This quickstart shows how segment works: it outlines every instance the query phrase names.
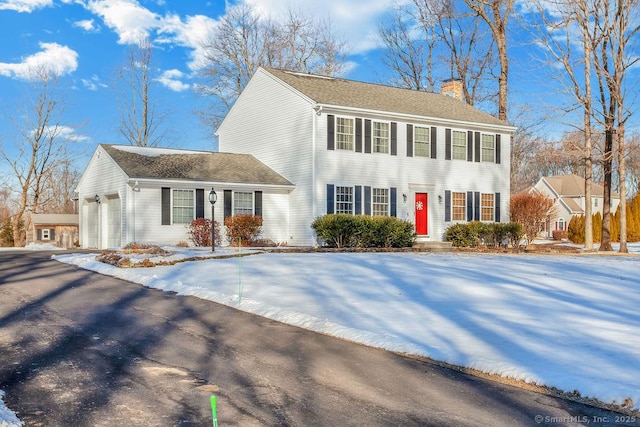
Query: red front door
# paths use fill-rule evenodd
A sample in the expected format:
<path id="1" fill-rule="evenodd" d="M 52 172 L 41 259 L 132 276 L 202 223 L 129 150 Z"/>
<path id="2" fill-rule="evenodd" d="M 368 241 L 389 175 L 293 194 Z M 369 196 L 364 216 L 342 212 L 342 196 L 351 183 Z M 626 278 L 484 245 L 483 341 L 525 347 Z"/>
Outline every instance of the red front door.
<path id="1" fill-rule="evenodd" d="M 427 193 L 415 193 L 415 222 L 416 234 L 421 235 L 428 235 L 428 197 Z"/>

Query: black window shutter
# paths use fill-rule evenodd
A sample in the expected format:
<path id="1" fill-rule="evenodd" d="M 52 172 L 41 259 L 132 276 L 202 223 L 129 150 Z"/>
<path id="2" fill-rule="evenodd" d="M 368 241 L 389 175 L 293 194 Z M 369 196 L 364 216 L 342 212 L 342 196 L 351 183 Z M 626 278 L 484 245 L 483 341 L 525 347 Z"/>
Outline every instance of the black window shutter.
<path id="1" fill-rule="evenodd" d="M 390 154 L 395 156 L 396 154 L 397 156 L 397 123 L 395 122 L 391 122 L 390 129 L 391 136 L 390 137 Z"/>
<path id="2" fill-rule="evenodd" d="M 409 157 L 413 157 L 413 125 L 409 124 L 408 123 L 406 127 L 407 129 L 407 139 L 406 156 Z"/>
<path id="3" fill-rule="evenodd" d="M 362 214 L 362 186 L 355 186 L 354 194 L 355 204 L 354 202 L 354 207 L 355 209 L 354 214 L 358 215 Z"/>
<path id="4" fill-rule="evenodd" d="M 480 162 L 481 160 L 481 135 L 478 131 L 475 134 L 475 162 Z"/>
<path id="5" fill-rule="evenodd" d="M 365 119 L 365 150 L 364 148 L 365 153 L 371 153 L 372 151 L 372 124 L 371 120 Z"/>
<path id="6" fill-rule="evenodd" d="M 363 148 L 362 133 L 362 119 L 360 118 L 356 118 L 355 121 L 355 139 L 356 137 L 355 146 L 355 151 L 361 153 L 362 153 Z"/>
<path id="7" fill-rule="evenodd" d="M 254 196 L 254 215 L 262 217 L 263 215 L 263 207 L 262 198 L 263 194 L 262 191 L 255 191 Z"/>
<path id="8" fill-rule="evenodd" d="M 391 187 L 390 190 L 390 216 L 395 217 L 397 217 L 397 190 L 395 187 Z"/>
<path id="9" fill-rule="evenodd" d="M 196 189 L 196 218 L 204 218 L 204 189 Z"/>
<path id="10" fill-rule="evenodd" d="M 41 229 L 37 229 L 36 232 L 37 236 L 36 239 L 38 240 L 42 240 L 42 231 Z"/>
<path id="11" fill-rule="evenodd" d="M 224 218 L 225 219 L 232 216 L 232 190 L 224 190 L 223 202 Z"/>
<path id="12" fill-rule="evenodd" d="M 451 191 L 446 189 L 445 194 L 445 222 L 451 222 Z"/>
<path id="13" fill-rule="evenodd" d="M 452 137 L 451 129 L 445 129 L 445 160 L 451 160 L 452 156 L 451 157 L 452 149 L 451 145 L 452 143 L 451 139 Z"/>
<path id="14" fill-rule="evenodd" d="M 470 192 L 467 192 L 467 202 L 466 200 L 467 207 L 466 205 L 467 211 L 467 221 L 473 221 L 473 192 L 468 191 Z"/>
<path id="15" fill-rule="evenodd" d="M 494 208 L 495 216 L 495 222 L 499 222 L 501 221 L 500 216 L 500 193 L 495 193 L 494 204 L 495 202 L 495 210 Z"/>
<path id="16" fill-rule="evenodd" d="M 327 115 L 327 149 L 330 150 L 334 150 L 335 148 L 335 116 L 333 115 Z"/>
<path id="17" fill-rule="evenodd" d="M 332 214 L 335 212 L 334 207 L 334 185 L 330 184 L 327 184 L 327 200 L 326 198 L 327 204 L 327 214 Z"/>
<path id="18" fill-rule="evenodd" d="M 371 215 L 371 187 L 369 186 L 365 186 L 364 189 L 364 214 L 367 215 Z"/>
<path id="19" fill-rule="evenodd" d="M 501 164 L 501 136 L 500 134 L 496 134 L 495 149 L 495 160 L 497 164 Z"/>
<path id="20" fill-rule="evenodd" d="M 475 191 L 474 196 L 474 220 L 479 221 L 480 219 L 480 193 Z"/>
<path id="21" fill-rule="evenodd" d="M 171 225 L 171 197 L 170 188 L 166 187 L 161 187 L 161 225 Z"/>
<path id="22" fill-rule="evenodd" d="M 51 228 L 53 229 L 50 229 L 50 240 L 55 240 L 55 229 Z"/>
<path id="23" fill-rule="evenodd" d="M 472 131 L 468 131 L 467 140 L 467 161 L 473 162 L 473 133 Z"/>
<path id="24" fill-rule="evenodd" d="M 437 156 L 437 128 L 435 127 L 431 127 L 431 136 L 430 140 L 431 158 L 436 160 Z"/>

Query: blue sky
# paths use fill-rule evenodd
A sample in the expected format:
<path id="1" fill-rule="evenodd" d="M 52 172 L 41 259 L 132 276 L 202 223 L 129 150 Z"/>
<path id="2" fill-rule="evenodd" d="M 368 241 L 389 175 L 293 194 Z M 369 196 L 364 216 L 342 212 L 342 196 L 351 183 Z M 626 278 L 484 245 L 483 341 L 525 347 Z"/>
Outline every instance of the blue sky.
<path id="1" fill-rule="evenodd" d="M 207 32 L 224 13 L 228 2 L 192 0 L 0 0 L 0 24 L 2 39 L 0 55 L 0 143 L 9 148 L 16 129 L 8 117 L 19 118 L 18 110 L 24 106 L 30 86 L 25 77 L 30 65 L 41 63 L 54 64 L 63 76 L 59 88 L 66 104 L 63 124 L 69 133 L 78 137 L 84 152 L 78 166 L 82 168 L 98 143 L 126 143 L 118 132 L 119 112 L 113 87 L 115 71 L 124 64 L 129 47 L 142 35 L 148 36 L 155 46 L 153 61 L 156 83 L 152 97 L 167 116 L 164 124 L 170 131 L 164 145 L 194 149 L 216 149 L 217 145 L 194 112 L 203 109 L 205 102 L 194 90 L 194 85 L 199 82 L 199 64 L 202 58 L 201 42 L 205 39 Z M 379 53 L 376 33 L 379 23 L 400 0 L 291 0 L 237 0 L 246 2 L 273 18 L 283 17 L 292 6 L 307 15 L 330 20 L 334 29 L 349 43 L 351 65 L 345 78 L 378 82 L 383 71 L 377 61 Z M 540 87 L 532 87 L 531 68 L 522 44 L 512 41 L 513 61 L 510 69 L 513 96 L 530 102 L 541 93 Z"/>

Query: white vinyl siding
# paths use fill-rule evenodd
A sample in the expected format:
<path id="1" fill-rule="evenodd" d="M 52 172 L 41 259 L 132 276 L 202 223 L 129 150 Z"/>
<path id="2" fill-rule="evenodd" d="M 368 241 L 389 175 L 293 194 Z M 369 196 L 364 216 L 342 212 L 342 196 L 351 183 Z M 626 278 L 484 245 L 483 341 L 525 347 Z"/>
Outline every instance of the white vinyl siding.
<path id="1" fill-rule="evenodd" d="M 431 157 L 430 142 L 430 128 L 426 127 L 420 127 L 416 126 L 414 130 L 414 155 L 416 156 Z"/>
<path id="2" fill-rule="evenodd" d="M 341 117 L 336 117 L 336 147 L 337 149 L 354 151 L 354 119 Z"/>
<path id="3" fill-rule="evenodd" d="M 452 159 L 461 160 L 467 160 L 467 133 L 462 131 L 452 131 Z"/>
<path id="4" fill-rule="evenodd" d="M 378 122 L 374 121 L 372 124 L 373 150 L 374 153 L 389 153 L 389 123 L 385 122 Z"/>
<path id="5" fill-rule="evenodd" d="M 372 188 L 372 215 L 376 215 L 385 216 L 389 215 L 389 190 L 385 188 Z"/>
<path id="6" fill-rule="evenodd" d="M 482 162 L 495 162 L 495 154 L 496 148 L 495 139 L 495 135 L 482 134 L 481 139 L 481 154 L 482 152 L 481 158 Z"/>
<path id="7" fill-rule="evenodd" d="M 174 189 L 172 192 L 172 223 L 177 224 L 190 224 L 195 218 L 195 192 L 192 190 L 186 190 Z"/>

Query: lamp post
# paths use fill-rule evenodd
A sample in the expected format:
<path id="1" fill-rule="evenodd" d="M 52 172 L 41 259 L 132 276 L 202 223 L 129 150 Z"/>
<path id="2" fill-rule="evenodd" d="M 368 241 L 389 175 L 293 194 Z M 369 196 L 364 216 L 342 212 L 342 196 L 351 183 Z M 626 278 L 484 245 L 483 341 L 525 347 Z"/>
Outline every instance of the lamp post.
<path id="1" fill-rule="evenodd" d="M 211 218 L 212 216 L 211 222 L 212 232 L 211 230 L 212 248 L 212 252 L 216 251 L 215 250 L 215 225 L 214 206 L 217 200 L 217 194 L 214 189 L 213 186 L 209 194 L 209 201 L 211 205 Z"/>

